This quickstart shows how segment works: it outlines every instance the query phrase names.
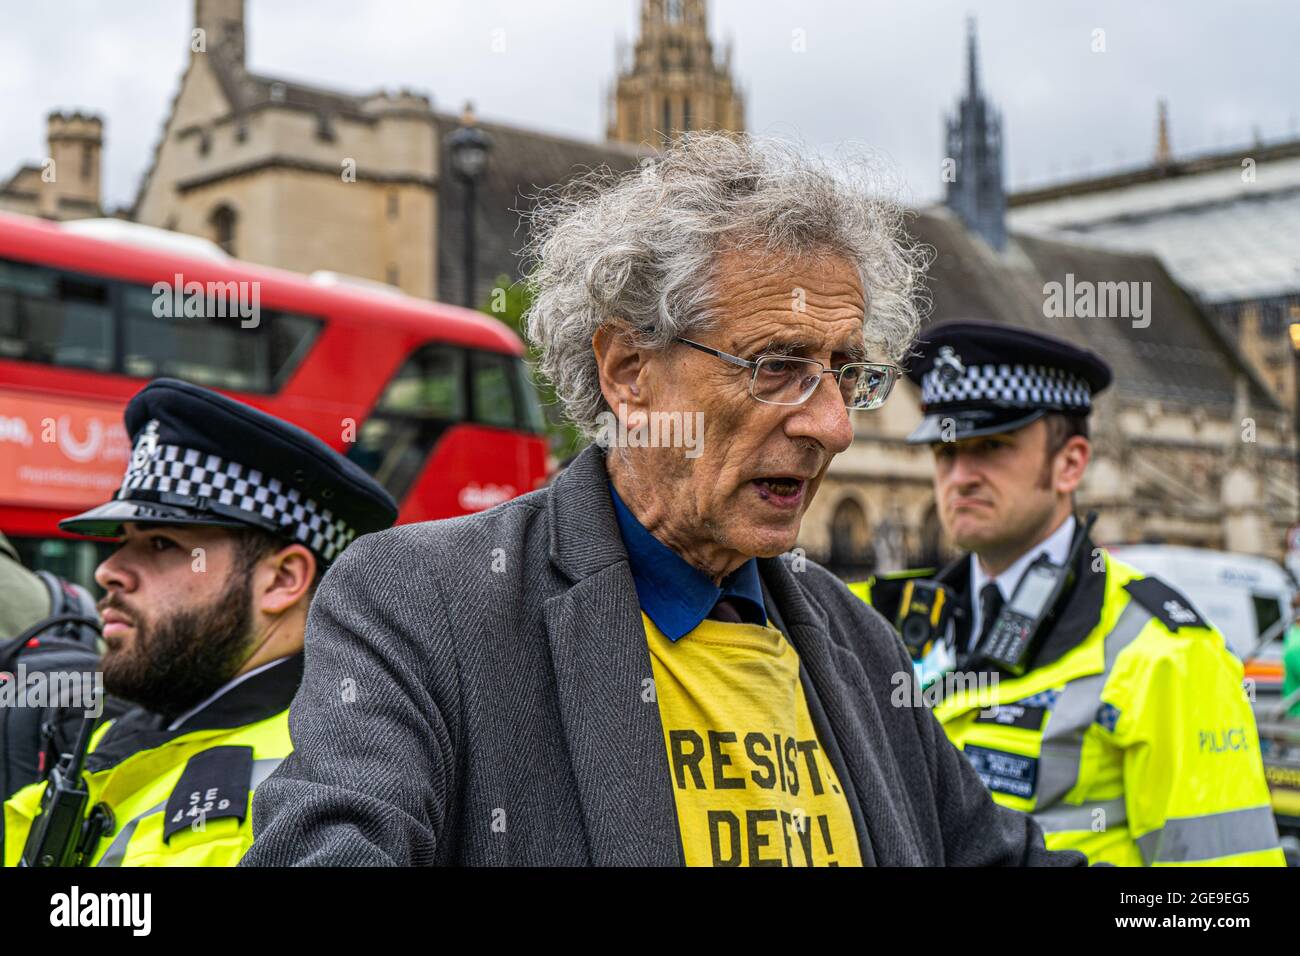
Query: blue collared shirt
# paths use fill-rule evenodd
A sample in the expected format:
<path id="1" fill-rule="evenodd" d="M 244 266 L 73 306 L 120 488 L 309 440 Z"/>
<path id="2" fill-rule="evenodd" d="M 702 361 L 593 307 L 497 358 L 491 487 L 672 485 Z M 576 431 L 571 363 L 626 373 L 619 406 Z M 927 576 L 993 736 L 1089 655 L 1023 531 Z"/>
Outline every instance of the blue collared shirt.
<path id="1" fill-rule="evenodd" d="M 708 615 L 718 600 L 725 596 L 732 604 L 744 622 L 764 625 L 767 621 L 756 559 L 751 558 L 724 580 L 721 587 L 652 535 L 631 512 L 610 483 L 609 487 L 622 537 L 626 548 L 641 609 L 670 640 L 675 641 L 695 629 Z"/>

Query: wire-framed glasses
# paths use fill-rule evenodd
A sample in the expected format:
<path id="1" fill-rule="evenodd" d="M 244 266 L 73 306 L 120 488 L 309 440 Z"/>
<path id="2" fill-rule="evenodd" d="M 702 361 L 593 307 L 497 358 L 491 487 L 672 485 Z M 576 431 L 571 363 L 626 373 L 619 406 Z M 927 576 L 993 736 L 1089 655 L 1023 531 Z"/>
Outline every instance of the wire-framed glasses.
<path id="1" fill-rule="evenodd" d="M 846 407 L 852 410 L 867 410 L 879 408 L 887 398 L 902 372 L 898 366 L 888 364 L 851 362 L 832 369 L 815 360 L 779 354 L 764 354 L 751 361 L 678 336 L 676 341 L 739 367 L 751 369 L 750 394 L 760 402 L 777 405 L 799 405 L 807 401 L 816 390 L 826 373 L 833 375 Z"/>

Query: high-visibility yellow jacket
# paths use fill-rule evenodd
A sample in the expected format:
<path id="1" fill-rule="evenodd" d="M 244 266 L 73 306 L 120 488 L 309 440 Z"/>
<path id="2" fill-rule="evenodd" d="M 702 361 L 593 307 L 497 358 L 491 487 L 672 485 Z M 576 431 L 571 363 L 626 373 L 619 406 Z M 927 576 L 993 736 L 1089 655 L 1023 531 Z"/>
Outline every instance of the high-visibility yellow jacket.
<path id="1" fill-rule="evenodd" d="M 979 680 L 964 674 L 949 682 L 934 712 L 954 744 L 966 754 L 999 804 L 1032 813 L 1044 831 L 1048 848 L 1081 850 L 1094 862 L 1133 865 L 1285 865 L 1270 805 L 1252 707 L 1242 685 L 1242 666 L 1226 647 L 1223 637 L 1168 586 L 1106 555 L 1101 572 L 1079 569 L 1082 575 L 1102 573 L 1105 581 L 1082 581 L 1055 626 L 1078 631 L 1049 637 L 1052 652 L 1036 656 L 1024 676 Z M 850 588 L 870 603 L 871 585 L 865 582 Z M 969 565 L 963 560 L 949 579 L 958 586 Z"/>
<path id="2" fill-rule="evenodd" d="M 298 654 L 244 680 L 186 719 L 181 729 L 165 730 L 162 719 L 138 708 L 96 730 L 83 774 L 89 793 L 88 809 L 102 803 L 112 812 L 113 828 L 104 834 L 86 862 L 94 866 L 232 866 L 238 863 L 253 841 L 251 803 L 254 790 L 292 749 L 288 726 L 288 707 L 302 675 L 302 657 Z M 4 865 L 17 866 L 46 786 L 43 782 L 23 788 L 4 804 Z"/>

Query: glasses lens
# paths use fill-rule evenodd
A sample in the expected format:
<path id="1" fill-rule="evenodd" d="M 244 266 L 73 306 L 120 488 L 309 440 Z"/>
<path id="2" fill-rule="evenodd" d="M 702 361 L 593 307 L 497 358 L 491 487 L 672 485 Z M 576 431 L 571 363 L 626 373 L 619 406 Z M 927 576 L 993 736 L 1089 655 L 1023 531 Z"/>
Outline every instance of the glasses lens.
<path id="1" fill-rule="evenodd" d="M 753 396 L 760 401 L 773 404 L 790 405 L 799 404 L 806 400 L 816 388 L 820 380 L 822 368 L 818 363 L 796 358 L 772 356 L 759 357 L 754 373 L 751 389 Z"/>
<path id="2" fill-rule="evenodd" d="M 847 406 L 852 409 L 873 409 L 879 407 L 889 395 L 894 379 L 893 370 L 883 367 L 856 364 L 843 367 L 840 373 L 839 382 L 840 390 Z"/>

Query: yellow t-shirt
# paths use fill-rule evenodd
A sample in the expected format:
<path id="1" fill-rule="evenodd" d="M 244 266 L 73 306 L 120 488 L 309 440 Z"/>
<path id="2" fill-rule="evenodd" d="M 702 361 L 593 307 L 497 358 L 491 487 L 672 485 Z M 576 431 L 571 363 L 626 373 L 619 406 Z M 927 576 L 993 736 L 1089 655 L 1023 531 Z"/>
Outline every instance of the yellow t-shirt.
<path id="1" fill-rule="evenodd" d="M 800 681 L 798 655 L 777 628 L 707 619 L 674 644 L 643 613 L 686 863 L 692 866 L 861 866 L 859 846 L 850 811 L 839 781 L 817 738 Z"/>

